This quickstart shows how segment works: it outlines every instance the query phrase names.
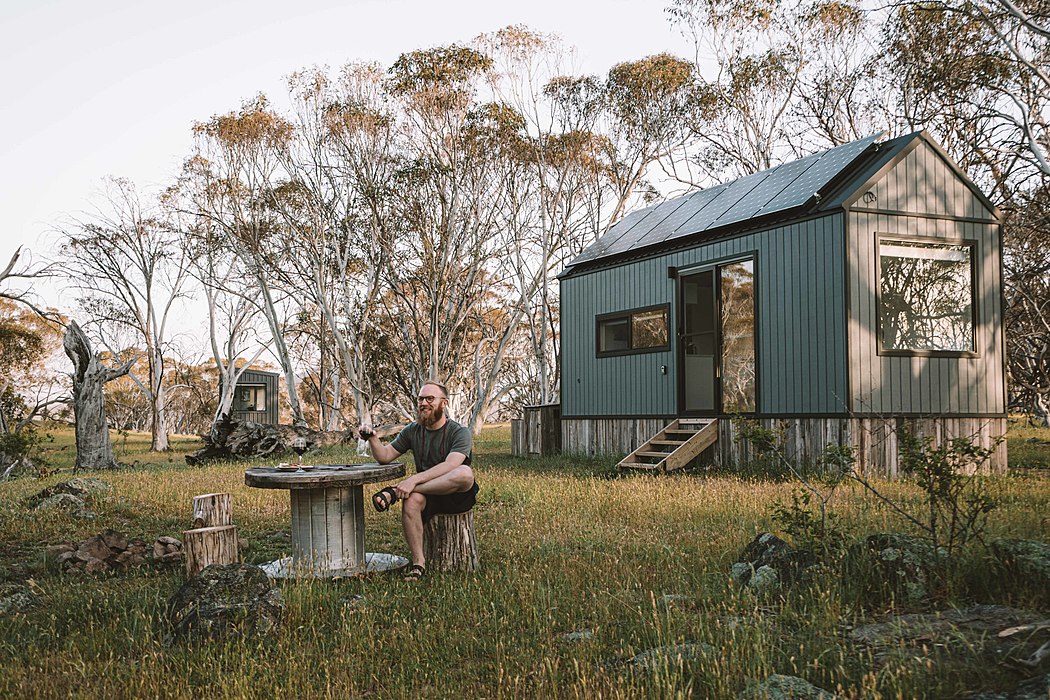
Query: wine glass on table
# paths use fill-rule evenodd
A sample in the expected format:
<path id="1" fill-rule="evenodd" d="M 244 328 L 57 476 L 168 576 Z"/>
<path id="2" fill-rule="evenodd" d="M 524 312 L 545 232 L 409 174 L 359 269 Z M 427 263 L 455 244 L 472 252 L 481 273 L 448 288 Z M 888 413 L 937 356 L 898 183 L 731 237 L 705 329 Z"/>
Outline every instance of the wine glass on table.
<path id="1" fill-rule="evenodd" d="M 302 467 L 303 465 L 302 459 L 307 449 L 307 444 L 306 439 L 300 436 L 295 438 L 292 442 L 292 447 L 299 457 L 297 471 L 301 472 L 304 471 Z"/>

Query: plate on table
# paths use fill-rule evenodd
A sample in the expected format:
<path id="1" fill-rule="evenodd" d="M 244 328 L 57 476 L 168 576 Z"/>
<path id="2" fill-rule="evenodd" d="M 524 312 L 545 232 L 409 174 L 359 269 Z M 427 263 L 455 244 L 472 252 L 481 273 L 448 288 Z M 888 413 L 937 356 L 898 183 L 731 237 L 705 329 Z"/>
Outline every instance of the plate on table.
<path id="1" fill-rule="evenodd" d="M 283 463 L 279 463 L 275 468 L 280 471 L 296 471 L 299 469 L 299 465 L 293 464 Z"/>

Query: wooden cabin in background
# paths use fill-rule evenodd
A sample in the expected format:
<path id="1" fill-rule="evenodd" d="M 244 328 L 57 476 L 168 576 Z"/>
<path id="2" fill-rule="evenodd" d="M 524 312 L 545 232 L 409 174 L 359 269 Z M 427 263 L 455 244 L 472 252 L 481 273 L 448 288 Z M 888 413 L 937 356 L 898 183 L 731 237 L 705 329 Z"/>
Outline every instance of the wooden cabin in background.
<path id="1" fill-rule="evenodd" d="M 231 418 L 240 421 L 250 421 L 263 424 L 277 425 L 279 421 L 279 373 L 260 370 L 245 370 L 237 382 Z"/>
<path id="2" fill-rule="evenodd" d="M 934 437 L 973 436 L 988 447 L 1006 431 L 1000 212 L 924 131 L 882 142 L 877 135 L 631 213 L 570 263 L 561 274 L 561 451 L 576 454 L 628 454 L 626 466 L 663 470 L 682 466 L 702 451 L 714 463 L 731 464 L 748 457 L 748 445 L 735 443 L 731 416 L 747 416 L 784 429 L 790 454 L 802 461 L 814 461 L 827 443 L 853 445 L 861 468 L 892 475 L 897 471 L 897 439 L 903 428 Z M 1006 468 L 1006 443 L 1000 443 L 992 459 L 992 469 Z M 516 445 L 527 445 L 526 422 L 516 422 Z"/>

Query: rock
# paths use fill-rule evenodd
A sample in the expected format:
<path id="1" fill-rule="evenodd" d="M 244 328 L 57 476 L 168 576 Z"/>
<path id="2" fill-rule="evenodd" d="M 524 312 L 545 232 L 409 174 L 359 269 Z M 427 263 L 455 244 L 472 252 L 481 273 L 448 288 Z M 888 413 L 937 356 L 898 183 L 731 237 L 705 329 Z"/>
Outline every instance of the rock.
<path id="1" fill-rule="evenodd" d="M 111 550 L 117 551 L 129 548 L 129 539 L 123 534 L 108 528 L 99 535 L 106 546 Z"/>
<path id="2" fill-rule="evenodd" d="M 0 615 L 13 615 L 27 612 L 41 603 L 38 597 L 27 585 L 16 583 L 0 584 Z"/>
<path id="3" fill-rule="evenodd" d="M 273 586 L 269 578 L 259 567 L 243 564 L 217 565 L 213 563 L 185 583 L 168 602 L 168 618 L 174 639 L 217 638 L 271 633 L 276 630 L 283 615 L 284 603 L 280 591 Z"/>
<path id="4" fill-rule="evenodd" d="M 162 544 L 162 545 L 173 546 L 179 549 L 182 547 L 182 542 L 176 538 L 169 536 L 161 536 L 157 538 L 156 542 Z"/>
<path id="5" fill-rule="evenodd" d="M 918 656 L 928 653 L 922 650 L 932 648 L 945 649 L 958 648 L 975 662 L 992 666 L 1028 656 L 1041 640 L 1026 627 L 1040 621 L 1042 615 L 999 605 L 977 605 L 966 608 L 922 613 L 895 615 L 883 621 L 858 626 L 850 631 L 849 638 L 855 644 L 871 652 L 877 668 L 906 649 L 911 654 Z"/>
<path id="6" fill-rule="evenodd" d="M 1018 539 L 995 539 L 990 542 L 989 549 L 998 567 L 1002 568 L 1002 573 L 1014 579 L 1028 589 L 1043 592 L 1050 596 L 1050 545 L 1038 541 Z"/>
<path id="7" fill-rule="evenodd" d="M 1050 673 L 1026 680 L 1012 690 L 1001 692 L 986 691 L 968 697 L 968 700 L 1046 700 L 1050 695 Z"/>
<path id="8" fill-rule="evenodd" d="M 85 572 L 92 575 L 105 572 L 110 569 L 109 565 L 106 561 L 95 558 L 89 558 L 85 563 L 83 567 Z"/>
<path id="9" fill-rule="evenodd" d="M 561 638 L 566 641 L 573 642 L 584 641 L 593 639 L 594 635 L 594 631 L 588 629 L 569 632 L 561 635 Z"/>
<path id="10" fill-rule="evenodd" d="M 89 509 L 83 499 L 75 495 L 63 493 L 48 496 L 40 501 L 34 508 L 42 510 L 60 510 L 65 512 L 74 517 L 82 519 L 93 519 L 97 517 L 95 513 Z"/>
<path id="11" fill-rule="evenodd" d="M 96 535 L 82 541 L 79 545 L 77 551 L 78 557 L 85 560 L 95 559 L 104 561 L 110 557 L 111 551 L 109 547 L 101 535 Z"/>
<path id="12" fill-rule="evenodd" d="M 738 561 L 731 566 L 730 574 L 734 581 L 757 592 L 772 593 L 797 581 L 805 570 L 815 563 L 810 556 L 793 548 L 785 541 L 770 533 L 761 533 L 743 549 Z"/>
<path id="13" fill-rule="evenodd" d="M 688 642 L 681 644 L 655 648 L 640 653 L 630 659 L 626 665 L 635 670 L 649 672 L 658 672 L 667 668 L 674 668 L 678 666 L 690 667 L 702 662 L 705 658 L 709 658 L 717 652 L 710 644 Z"/>
<path id="14" fill-rule="evenodd" d="M 78 477 L 67 481 L 57 483 L 51 488 L 54 493 L 67 493 L 78 496 L 82 498 L 90 498 L 98 494 L 111 492 L 112 488 L 110 484 L 102 479 Z"/>
<path id="15" fill-rule="evenodd" d="M 63 544 L 52 545 L 45 548 L 44 557 L 45 564 L 51 566 L 60 564 L 71 557 L 76 550 L 75 546 L 69 543 L 61 543 Z M 62 555 L 69 555 L 64 557 Z"/>
<path id="16" fill-rule="evenodd" d="M 82 501 L 86 499 L 90 500 L 98 494 L 110 492 L 113 488 L 103 480 L 95 478 L 75 478 L 67 481 L 59 482 L 26 499 L 26 504 L 31 508 L 37 508 L 51 497 L 63 494 L 76 497 Z"/>
<path id="17" fill-rule="evenodd" d="M 893 600 L 910 605 L 926 601 L 932 594 L 931 585 L 946 563 L 946 556 L 927 542 L 917 537 L 898 533 L 879 533 L 871 535 L 849 547 L 843 561 L 843 583 L 848 595 L 866 606 L 881 606 Z"/>
<path id="18" fill-rule="evenodd" d="M 737 695 L 738 700 L 835 700 L 836 695 L 813 685 L 799 677 L 777 674 L 772 674 L 764 681 L 760 682 L 750 681 L 744 691 Z"/>

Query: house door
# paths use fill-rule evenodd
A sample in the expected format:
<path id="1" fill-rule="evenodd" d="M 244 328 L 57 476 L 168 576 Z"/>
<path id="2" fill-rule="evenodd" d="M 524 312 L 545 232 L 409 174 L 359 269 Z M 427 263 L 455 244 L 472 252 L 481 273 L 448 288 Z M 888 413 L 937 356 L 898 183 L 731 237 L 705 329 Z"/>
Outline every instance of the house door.
<path id="1" fill-rule="evenodd" d="M 679 368 L 679 395 L 680 413 L 687 415 L 708 415 L 755 412 L 756 370 L 753 260 L 744 260 L 713 267 L 680 277 Z"/>

